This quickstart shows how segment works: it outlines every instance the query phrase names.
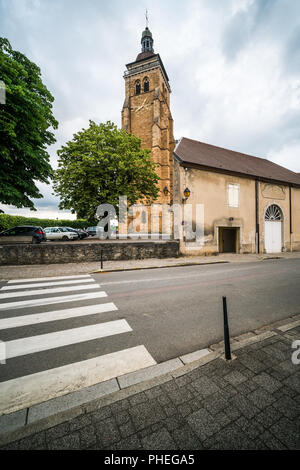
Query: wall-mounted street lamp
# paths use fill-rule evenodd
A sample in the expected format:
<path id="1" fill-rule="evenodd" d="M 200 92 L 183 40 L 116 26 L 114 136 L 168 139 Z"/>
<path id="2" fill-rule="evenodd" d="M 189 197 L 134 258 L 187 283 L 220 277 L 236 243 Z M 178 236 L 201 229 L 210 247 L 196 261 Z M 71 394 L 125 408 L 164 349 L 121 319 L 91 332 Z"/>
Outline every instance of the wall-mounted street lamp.
<path id="1" fill-rule="evenodd" d="M 167 187 L 166 185 L 165 188 L 163 190 L 164 195 L 167 196 L 168 196 L 169 192 L 168 188 Z"/>
<path id="2" fill-rule="evenodd" d="M 189 198 L 191 193 L 188 187 L 186 187 L 184 191 L 184 196 L 185 196 L 182 200 L 183 203 Z"/>

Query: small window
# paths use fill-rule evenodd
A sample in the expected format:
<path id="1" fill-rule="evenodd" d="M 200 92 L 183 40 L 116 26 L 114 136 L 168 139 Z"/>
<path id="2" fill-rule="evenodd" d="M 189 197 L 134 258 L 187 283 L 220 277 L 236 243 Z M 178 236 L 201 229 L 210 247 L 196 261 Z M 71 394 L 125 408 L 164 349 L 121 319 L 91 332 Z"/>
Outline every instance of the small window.
<path id="1" fill-rule="evenodd" d="M 231 207 L 239 207 L 239 184 L 229 184 L 228 187 L 228 206 Z"/>
<path id="2" fill-rule="evenodd" d="M 145 77 L 144 80 L 143 84 L 144 92 L 149 92 L 149 81 L 148 77 Z"/>
<path id="3" fill-rule="evenodd" d="M 136 96 L 137 94 L 138 96 L 141 92 L 141 89 L 140 80 L 136 80 L 135 85 Z"/>

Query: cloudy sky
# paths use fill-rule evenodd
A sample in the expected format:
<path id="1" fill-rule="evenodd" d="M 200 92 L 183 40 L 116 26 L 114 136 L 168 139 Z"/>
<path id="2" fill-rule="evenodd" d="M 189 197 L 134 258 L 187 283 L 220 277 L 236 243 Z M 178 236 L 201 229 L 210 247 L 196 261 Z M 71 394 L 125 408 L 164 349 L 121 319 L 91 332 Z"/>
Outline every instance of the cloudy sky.
<path id="1" fill-rule="evenodd" d="M 8 38 L 14 49 L 20 51 L 40 66 L 44 82 L 55 98 L 54 114 L 60 126 L 56 133 L 57 143 L 49 148 L 53 168 L 57 166 L 56 150 L 82 128 L 87 127 L 89 118 L 101 123 L 110 120 L 121 126 L 121 109 L 124 99 L 124 82 L 122 78 L 126 63 L 134 61 L 140 49 L 140 38 L 145 25 L 145 9 L 149 10 L 149 26 L 153 34 L 155 52 L 160 53 L 169 77 L 172 90 L 171 103 L 176 140 L 183 136 L 269 159 L 294 171 L 300 172 L 300 2 L 296 0 L 184 0 L 69 0 L 0 0 L 0 35 Z M 42 185 L 44 199 L 35 201 L 38 213 L 2 206 L 6 212 L 17 214 L 58 217 L 69 215 L 58 211 L 58 199 L 52 195 L 52 186 Z"/>

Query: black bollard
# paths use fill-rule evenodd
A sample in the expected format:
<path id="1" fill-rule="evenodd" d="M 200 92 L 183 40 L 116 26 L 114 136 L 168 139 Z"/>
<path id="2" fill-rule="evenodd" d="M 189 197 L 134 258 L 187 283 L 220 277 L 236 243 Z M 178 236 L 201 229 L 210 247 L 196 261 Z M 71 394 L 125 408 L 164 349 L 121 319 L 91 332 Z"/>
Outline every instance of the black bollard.
<path id="1" fill-rule="evenodd" d="M 230 340 L 229 333 L 228 319 L 227 310 L 227 302 L 226 297 L 223 297 L 223 307 L 224 327 L 224 335 L 225 355 L 225 359 L 227 360 L 231 360 Z"/>
<path id="2" fill-rule="evenodd" d="M 103 250 L 101 250 L 100 253 L 100 258 L 101 266 L 101 270 L 103 270 Z"/>

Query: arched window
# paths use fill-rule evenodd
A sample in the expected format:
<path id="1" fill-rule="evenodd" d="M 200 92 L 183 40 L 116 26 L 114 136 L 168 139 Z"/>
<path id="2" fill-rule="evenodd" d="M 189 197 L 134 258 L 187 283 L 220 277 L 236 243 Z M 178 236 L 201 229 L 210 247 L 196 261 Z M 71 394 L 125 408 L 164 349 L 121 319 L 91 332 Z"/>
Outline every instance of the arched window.
<path id="1" fill-rule="evenodd" d="M 150 85 L 148 77 L 145 77 L 143 83 L 143 88 L 144 92 L 148 92 L 149 90 L 149 85 Z"/>
<path id="2" fill-rule="evenodd" d="M 141 87 L 140 80 L 136 80 L 135 85 L 135 89 L 136 95 L 139 95 L 141 92 Z"/>
<path id="3" fill-rule="evenodd" d="M 282 220 L 282 216 L 280 208 L 277 205 L 273 204 L 268 207 L 265 214 L 265 220 L 268 221 L 278 221 Z"/>

